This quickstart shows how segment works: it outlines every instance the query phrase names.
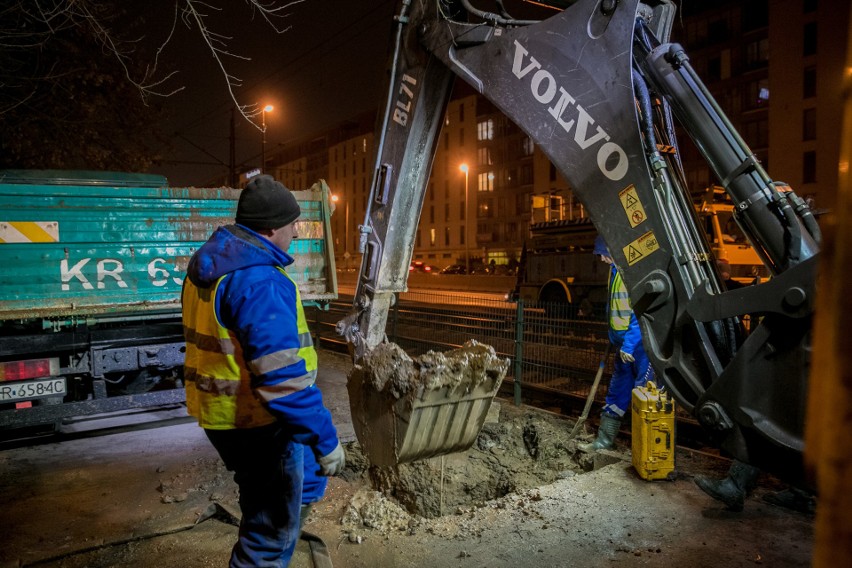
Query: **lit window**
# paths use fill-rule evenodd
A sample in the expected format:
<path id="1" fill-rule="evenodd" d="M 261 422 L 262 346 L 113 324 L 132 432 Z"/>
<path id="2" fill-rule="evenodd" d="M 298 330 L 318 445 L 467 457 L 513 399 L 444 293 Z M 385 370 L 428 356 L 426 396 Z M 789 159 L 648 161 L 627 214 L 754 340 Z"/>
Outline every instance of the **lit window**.
<path id="1" fill-rule="evenodd" d="M 488 119 L 478 123 L 477 128 L 477 139 L 481 141 L 484 140 L 493 140 L 494 134 L 494 126 L 493 119 Z"/>
<path id="2" fill-rule="evenodd" d="M 484 192 L 485 191 L 493 191 L 494 187 L 494 177 L 495 177 L 493 172 L 485 172 L 478 174 L 478 191 Z"/>

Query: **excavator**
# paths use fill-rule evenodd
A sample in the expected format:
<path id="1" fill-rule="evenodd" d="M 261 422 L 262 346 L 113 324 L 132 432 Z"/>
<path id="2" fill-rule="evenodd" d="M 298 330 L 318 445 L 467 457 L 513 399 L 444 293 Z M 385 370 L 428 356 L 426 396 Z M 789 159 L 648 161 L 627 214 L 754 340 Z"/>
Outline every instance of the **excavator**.
<path id="1" fill-rule="evenodd" d="M 401 396 L 407 382 L 375 374 L 395 374 L 408 363 L 397 352 L 387 353 L 386 322 L 397 293 L 404 290 L 435 148 L 454 81 L 460 78 L 485 97 L 531 138 L 569 183 L 611 251 L 621 271 L 641 327 L 645 347 L 660 381 L 679 404 L 696 418 L 726 454 L 801 485 L 806 476 L 802 458 L 816 272 L 821 232 L 805 201 L 785 184 L 772 180 L 696 74 L 683 47 L 668 41 L 676 12 L 672 0 L 541 0 L 535 3 L 558 9 L 542 20 L 514 19 L 499 0 L 490 12 L 474 6 L 474 0 L 400 0 L 395 18 L 387 100 L 378 120 L 374 175 L 365 222 L 359 227 L 362 261 L 351 313 L 337 325 L 349 343 L 355 368 L 348 382 L 358 440 L 375 448 L 367 454 L 375 464 L 390 465 L 455 451 L 473 442 L 501 375 L 499 368 L 472 356 L 462 361 L 431 360 L 415 364 L 415 371 L 429 376 L 409 395 Z M 770 272 L 769 280 L 727 292 L 693 206 L 679 155 L 675 124 L 688 134 L 733 203 L 735 220 Z M 471 378 L 464 384 L 435 379 L 440 366 Z M 741 322 L 742 314 L 759 314 L 759 322 L 745 334 Z M 393 384 L 391 401 L 375 402 L 386 384 Z M 373 360 L 377 352 L 385 352 L 382 365 Z"/>

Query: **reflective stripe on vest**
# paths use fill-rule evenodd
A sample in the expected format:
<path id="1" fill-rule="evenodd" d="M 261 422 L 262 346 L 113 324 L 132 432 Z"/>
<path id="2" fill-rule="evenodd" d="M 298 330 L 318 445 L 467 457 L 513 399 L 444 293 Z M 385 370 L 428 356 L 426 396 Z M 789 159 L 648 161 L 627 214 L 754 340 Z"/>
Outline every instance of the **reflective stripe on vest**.
<path id="1" fill-rule="evenodd" d="M 184 333 L 186 342 L 185 366 L 184 373 L 187 411 L 198 420 L 201 427 L 218 430 L 256 427 L 273 423 L 275 418 L 252 392 L 248 367 L 244 363 L 241 347 L 233 334 L 221 325 L 216 316 L 215 307 L 216 292 L 224 277 L 208 288 L 197 288 L 187 277 L 182 295 Z"/>
<path id="2" fill-rule="evenodd" d="M 610 328 L 616 331 L 623 331 L 628 329 L 632 311 L 629 302 L 629 297 L 621 276 L 619 270 L 615 270 L 611 272 L 609 292 L 610 294 Z"/>
<path id="3" fill-rule="evenodd" d="M 218 429 L 251 428 L 272 423 L 276 420 L 261 401 L 271 401 L 312 386 L 316 379 L 317 357 L 307 325 L 298 287 L 280 266 L 276 268 L 292 282 L 296 293 L 297 323 L 299 347 L 283 350 L 246 362 L 236 336 L 221 324 L 216 316 L 215 305 L 216 294 L 224 276 L 209 288 L 198 288 L 187 278 L 182 295 L 184 330 L 187 348 L 184 374 L 188 412 L 199 420 L 203 428 Z M 258 375 L 268 373 L 300 362 L 305 361 L 306 373 L 302 376 L 289 379 L 276 384 L 251 389 L 251 374 Z"/>
<path id="4" fill-rule="evenodd" d="M 313 346 L 312 338 L 305 317 L 299 289 L 297 285 L 281 267 L 277 267 L 279 271 L 293 283 L 296 295 L 297 325 L 299 347 L 286 349 L 262 356 L 247 363 L 253 374 L 264 374 L 296 364 L 304 359 L 306 374 L 300 377 L 292 378 L 273 385 L 263 385 L 255 389 L 255 393 L 264 400 L 268 402 L 313 386 L 316 380 L 317 372 L 317 354 Z"/>

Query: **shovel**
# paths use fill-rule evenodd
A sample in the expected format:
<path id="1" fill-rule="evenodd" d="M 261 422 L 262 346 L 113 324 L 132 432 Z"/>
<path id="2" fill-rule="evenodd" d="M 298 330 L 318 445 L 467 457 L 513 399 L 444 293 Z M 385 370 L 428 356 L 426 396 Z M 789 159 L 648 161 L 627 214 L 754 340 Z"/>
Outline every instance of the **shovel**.
<path id="1" fill-rule="evenodd" d="M 568 441 L 572 440 L 588 416 L 590 408 L 593 402 L 610 352 L 611 344 L 608 342 L 588 396 L 582 413 L 572 429 L 568 437 Z"/>

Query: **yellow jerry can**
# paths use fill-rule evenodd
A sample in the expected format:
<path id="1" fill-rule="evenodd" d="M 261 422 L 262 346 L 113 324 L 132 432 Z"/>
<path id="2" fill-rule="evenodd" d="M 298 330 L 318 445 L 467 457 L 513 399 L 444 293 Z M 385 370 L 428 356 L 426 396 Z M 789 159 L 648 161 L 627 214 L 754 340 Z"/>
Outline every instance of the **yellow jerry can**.
<path id="1" fill-rule="evenodd" d="M 635 387 L 632 392 L 632 462 L 640 477 L 647 480 L 672 479 L 674 475 L 675 463 L 675 431 L 674 402 L 669 394 L 659 390 L 654 382 L 648 381 L 644 387 Z"/>

